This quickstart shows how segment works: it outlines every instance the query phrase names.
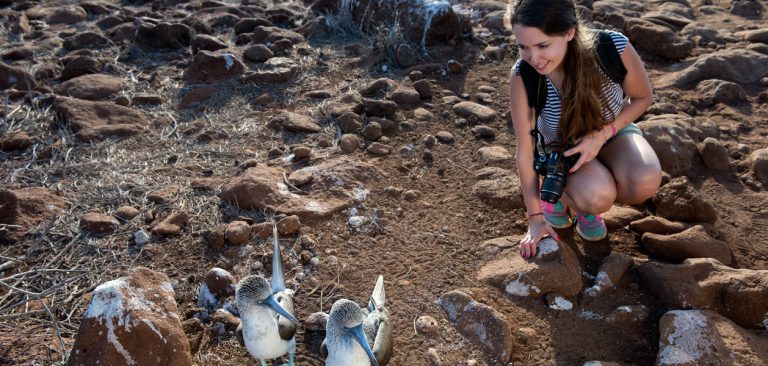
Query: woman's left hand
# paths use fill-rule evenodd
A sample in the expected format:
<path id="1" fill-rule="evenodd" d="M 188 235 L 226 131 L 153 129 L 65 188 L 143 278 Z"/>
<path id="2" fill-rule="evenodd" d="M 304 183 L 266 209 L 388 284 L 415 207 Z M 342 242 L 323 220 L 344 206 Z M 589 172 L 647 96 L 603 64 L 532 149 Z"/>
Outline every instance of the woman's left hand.
<path id="1" fill-rule="evenodd" d="M 577 153 L 581 153 L 581 154 L 578 160 L 569 171 L 569 173 L 574 173 L 583 165 L 593 160 L 598 154 L 606 140 L 602 131 L 593 131 L 578 139 L 575 146 L 563 152 L 565 156 L 571 156 Z"/>

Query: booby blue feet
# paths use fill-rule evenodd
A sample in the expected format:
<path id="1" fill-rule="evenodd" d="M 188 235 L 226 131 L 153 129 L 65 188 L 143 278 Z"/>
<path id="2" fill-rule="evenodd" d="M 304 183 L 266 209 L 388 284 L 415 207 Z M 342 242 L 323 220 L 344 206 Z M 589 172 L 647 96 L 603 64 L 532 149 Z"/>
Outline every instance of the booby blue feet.
<path id="1" fill-rule="evenodd" d="M 286 364 L 282 364 L 279 366 L 294 366 L 294 353 L 289 353 L 289 362 Z"/>
<path id="2" fill-rule="evenodd" d="M 261 366 L 267 366 L 266 361 L 263 359 L 259 359 Z"/>

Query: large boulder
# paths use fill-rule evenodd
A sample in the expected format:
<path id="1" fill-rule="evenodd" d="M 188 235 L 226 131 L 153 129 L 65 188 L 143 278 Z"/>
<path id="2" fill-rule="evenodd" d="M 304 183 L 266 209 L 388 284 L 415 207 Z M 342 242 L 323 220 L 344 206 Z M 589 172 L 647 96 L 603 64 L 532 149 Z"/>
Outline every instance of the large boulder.
<path id="1" fill-rule="evenodd" d="M 33 75 L 26 71 L 20 68 L 10 66 L 0 61 L 0 90 L 4 90 L 13 87 L 19 90 L 32 90 L 38 85 Z"/>
<path id="2" fill-rule="evenodd" d="M 551 238 L 544 238 L 539 244 L 536 257 L 529 259 L 522 258 L 516 250 L 511 250 L 504 253 L 503 257 L 486 264 L 480 268 L 477 275 L 478 279 L 502 290 L 509 295 L 524 297 L 538 297 L 553 292 L 569 297 L 576 296 L 582 289 L 581 267 L 575 252 L 566 244 L 558 242 Z"/>
<path id="3" fill-rule="evenodd" d="M 57 116 L 81 139 L 85 141 L 97 141 L 113 137 L 128 137 L 142 132 L 149 123 L 146 117 L 141 111 L 131 108 L 121 106 L 113 103 L 81 100 L 73 98 L 57 97 L 54 103 Z"/>
<path id="4" fill-rule="evenodd" d="M 176 49 L 189 47 L 192 35 L 192 31 L 187 25 L 176 23 L 172 24 L 168 23 L 153 24 L 147 23 L 142 23 L 137 28 L 135 34 L 135 40 L 140 45 L 152 49 Z"/>
<path id="5" fill-rule="evenodd" d="M 696 142 L 692 136 L 691 126 L 695 123 L 693 119 L 687 116 L 679 115 L 666 114 L 662 115 L 654 116 L 639 124 L 643 132 L 646 139 L 657 154 L 663 170 L 673 176 L 678 176 L 686 174 L 691 168 L 695 157 L 698 155 L 698 148 Z"/>
<path id="6" fill-rule="evenodd" d="M 721 79 L 744 85 L 758 81 L 768 73 L 768 56 L 746 48 L 736 47 L 723 50 L 701 56 L 691 65 L 679 72 L 672 74 L 661 82 L 662 86 L 669 84 L 679 87 L 691 87 L 701 80 L 712 79 Z"/>
<path id="7" fill-rule="evenodd" d="M 768 311 L 768 270 L 735 269 L 724 265 L 713 258 L 695 258 L 686 260 L 679 264 L 669 264 L 652 261 L 643 264 L 638 267 L 641 285 L 665 306 L 678 309 L 709 309 L 722 314 L 743 327 L 754 328 L 764 327 L 765 315 Z"/>
<path id="8" fill-rule="evenodd" d="M 449 320 L 456 328 L 460 334 L 483 350 L 490 364 L 506 365 L 520 348 L 513 336 L 511 326 L 504 315 L 487 305 L 477 302 L 468 295 L 459 291 L 451 291 L 442 295 L 437 302 L 444 310 Z"/>
<path id="9" fill-rule="evenodd" d="M 659 340 L 659 351 L 655 365 L 719 365 L 723 364 L 740 365 L 763 365 L 768 364 L 768 337 L 743 329 L 726 318 L 714 312 L 707 310 L 672 310 L 663 315 L 659 322 L 660 335 Z"/>
<path id="10" fill-rule="evenodd" d="M 54 91 L 60 95 L 89 100 L 104 100 L 110 98 L 122 90 L 126 88 L 126 82 L 121 78 L 114 76 L 102 74 L 90 74 L 73 78 L 55 87 Z"/>
<path id="11" fill-rule="evenodd" d="M 692 185 L 687 177 L 677 177 L 660 188 L 652 198 L 653 202 L 656 206 L 657 215 L 673 221 L 714 223 L 718 217 L 714 207 L 707 201 L 702 196 Z"/>
<path id="12" fill-rule="evenodd" d="M 641 242 L 653 257 L 674 262 L 679 262 L 689 258 L 713 258 L 727 265 L 731 264 L 731 250 L 727 243 L 711 237 L 702 225 L 697 225 L 679 233 L 668 235 L 649 233 L 642 234 Z"/>
<path id="13" fill-rule="evenodd" d="M 236 57 L 232 54 L 227 52 L 216 53 L 203 50 L 196 53 L 192 61 L 185 72 L 184 77 L 185 81 L 190 84 L 203 83 L 213 83 L 225 81 L 238 78 L 242 75 L 245 69 L 244 64 Z"/>
<path id="14" fill-rule="evenodd" d="M 222 200 L 243 209 L 252 210 L 265 210 L 273 212 L 279 212 L 302 217 L 323 217 L 347 208 L 357 199 L 363 199 L 367 193 L 366 184 L 382 177 L 384 173 L 374 166 L 348 157 L 344 157 L 328 161 L 302 169 L 313 176 L 312 181 L 301 186 L 303 192 L 295 193 L 285 182 L 286 170 L 274 167 L 251 167 L 238 176 L 231 179 L 223 186 L 221 196 Z"/>
<path id="15" fill-rule="evenodd" d="M 672 30 L 668 28 L 649 21 L 643 21 L 633 20 L 627 25 L 628 36 L 630 40 L 648 53 L 670 59 L 677 60 L 687 57 L 692 51 L 694 46 L 693 42 L 679 36 Z"/>
<path id="16" fill-rule="evenodd" d="M 135 267 L 127 276 L 101 284 L 94 290 L 90 303 L 81 323 L 67 365 L 71 366 L 88 365 L 156 365 L 183 366 L 192 365 L 189 343 L 182 328 L 175 299 L 174 289 L 166 275 L 141 267 Z"/>
<path id="17" fill-rule="evenodd" d="M 476 196 L 483 202 L 492 207 L 503 210 L 511 210 L 524 207 L 524 203 L 522 197 L 522 192 L 519 180 L 516 174 L 508 170 L 496 167 L 488 167 L 480 170 L 475 173 L 475 177 L 478 181 L 472 188 L 472 193 Z"/>

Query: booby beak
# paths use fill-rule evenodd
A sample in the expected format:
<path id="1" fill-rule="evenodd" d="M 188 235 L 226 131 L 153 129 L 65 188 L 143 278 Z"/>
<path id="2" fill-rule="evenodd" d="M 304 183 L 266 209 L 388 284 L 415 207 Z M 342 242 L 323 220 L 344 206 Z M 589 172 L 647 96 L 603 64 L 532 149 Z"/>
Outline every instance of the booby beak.
<path id="1" fill-rule="evenodd" d="M 298 320 L 291 314 L 286 310 L 275 300 L 274 296 L 270 296 L 265 299 L 263 303 L 268 307 L 287 319 L 296 324 L 299 324 Z"/>
<path id="2" fill-rule="evenodd" d="M 364 350 L 367 354 L 371 362 L 371 366 L 378 366 L 378 363 L 369 345 L 363 330 L 362 324 L 357 326 L 350 329 L 356 340 Z"/>

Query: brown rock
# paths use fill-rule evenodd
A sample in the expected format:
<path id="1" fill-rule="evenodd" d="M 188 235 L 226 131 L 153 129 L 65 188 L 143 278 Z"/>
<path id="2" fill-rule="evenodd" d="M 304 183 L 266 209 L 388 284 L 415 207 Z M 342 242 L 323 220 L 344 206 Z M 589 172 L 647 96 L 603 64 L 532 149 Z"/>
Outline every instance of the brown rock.
<path id="1" fill-rule="evenodd" d="M 226 228 L 225 233 L 225 237 L 230 244 L 235 245 L 241 245 L 247 243 L 250 239 L 251 233 L 251 229 L 248 223 L 244 221 L 235 220 L 229 223 Z"/>
<path id="2" fill-rule="evenodd" d="M 510 210 L 524 207 L 521 187 L 516 174 L 508 170 L 495 167 L 490 167 L 479 170 L 474 177 L 480 181 L 472 187 L 472 193 L 479 198 L 486 204 L 499 209 L 506 210 Z"/>
<path id="3" fill-rule="evenodd" d="M 55 87 L 54 91 L 60 95 L 73 97 L 81 99 L 92 100 L 103 100 L 108 99 L 127 87 L 124 79 L 113 76 L 101 74 L 90 74 L 73 78 Z"/>
<path id="4" fill-rule="evenodd" d="M 33 75 L 20 68 L 10 66 L 4 63 L 0 62 L 0 90 L 4 90 L 12 88 L 12 87 L 17 89 L 26 91 L 35 89 L 37 87 L 37 83 Z"/>
<path id="5" fill-rule="evenodd" d="M 728 171 L 730 167 L 728 151 L 717 139 L 708 136 L 702 143 L 700 150 L 701 155 L 704 162 L 710 169 L 717 171 Z"/>
<path id="6" fill-rule="evenodd" d="M 477 302 L 465 293 L 457 291 L 451 291 L 444 294 L 438 299 L 438 303 L 445 312 L 449 320 L 453 323 L 460 334 L 481 348 L 489 362 L 501 364 L 508 364 L 515 352 L 519 350 L 519 346 L 513 336 L 510 325 L 503 315 L 488 305 Z"/>
<path id="7" fill-rule="evenodd" d="M 644 289 L 655 296 L 666 307 L 676 309 L 708 309 L 718 312 L 743 327 L 754 328 L 764 327 L 765 314 L 768 309 L 768 270 L 732 269 L 711 258 L 694 258 L 685 260 L 680 264 L 668 264 L 651 261 L 639 266 L 640 282 Z"/>
<path id="8" fill-rule="evenodd" d="M 244 73 L 244 66 L 242 62 L 232 54 L 227 52 L 215 53 L 203 50 L 196 53 L 192 61 L 184 74 L 184 79 L 188 84 L 203 83 L 209 84 L 238 78 Z"/>
<path id="9" fill-rule="evenodd" d="M 595 278 L 595 284 L 584 292 L 591 296 L 596 296 L 616 286 L 621 280 L 634 263 L 634 259 L 626 254 L 620 253 L 613 253 L 606 257 L 601 265 Z"/>
<path id="10" fill-rule="evenodd" d="M 179 109 L 185 109 L 197 106 L 206 102 L 214 96 L 219 93 L 219 89 L 215 87 L 211 86 L 202 86 L 191 91 L 187 95 L 182 98 L 178 106 Z"/>
<path id="11" fill-rule="evenodd" d="M 246 60 L 254 62 L 263 62 L 275 56 L 271 49 L 265 45 L 261 44 L 257 44 L 244 49 L 243 56 Z"/>
<path id="12" fill-rule="evenodd" d="M 610 210 L 603 215 L 604 220 L 608 229 L 609 230 L 613 230 L 627 226 L 631 222 L 641 219 L 644 215 L 640 212 L 632 208 L 613 205 Z"/>
<path id="13" fill-rule="evenodd" d="M 698 153 L 698 149 L 695 142 L 691 136 L 694 133 L 691 126 L 697 123 L 693 119 L 687 116 L 672 114 L 665 114 L 663 115 L 653 116 L 640 125 L 645 137 L 653 148 L 659 158 L 663 170 L 673 176 L 678 176 L 686 174 L 692 168 L 692 163 Z"/>
<path id="14" fill-rule="evenodd" d="M 289 112 L 284 116 L 283 127 L 288 131 L 296 133 L 316 133 L 321 131 L 321 127 L 316 123 L 312 117 L 300 114 Z"/>
<path id="15" fill-rule="evenodd" d="M 754 175 L 763 185 L 768 186 L 768 147 L 763 149 L 756 150 L 750 155 L 751 166 L 751 170 Z"/>
<path id="16" fill-rule="evenodd" d="M 215 51 L 229 47 L 227 43 L 213 36 L 202 34 L 197 34 L 191 37 L 190 45 L 192 49 L 192 53 L 194 54 L 201 50 L 210 51 Z"/>
<path id="17" fill-rule="evenodd" d="M 366 152 L 367 151 L 372 154 L 377 155 L 388 155 L 391 151 L 391 146 L 378 142 L 374 142 L 366 148 Z"/>
<path id="18" fill-rule="evenodd" d="M 714 223 L 717 219 L 717 213 L 711 204 L 703 199 L 699 193 L 693 188 L 687 177 L 677 177 L 659 189 L 652 199 L 657 208 L 657 215 L 676 221 Z"/>
<path id="19" fill-rule="evenodd" d="M 360 144 L 361 142 L 358 136 L 353 134 L 345 134 L 340 137 L 339 144 L 340 149 L 343 153 L 348 154 L 359 150 Z"/>
<path id="20" fill-rule="evenodd" d="M 306 170 L 302 169 L 292 172 L 288 177 L 288 181 L 295 186 L 300 186 L 308 183 L 312 181 L 312 174 Z"/>
<path id="21" fill-rule="evenodd" d="M 230 273 L 222 268 L 214 267 L 207 272 L 201 284 L 198 297 L 198 306 L 209 309 L 219 308 L 225 301 L 229 297 L 234 295 L 237 282 L 234 276 Z"/>
<path id="22" fill-rule="evenodd" d="M 551 238 L 545 238 L 540 242 L 536 257 L 529 259 L 522 258 L 517 251 L 511 251 L 507 257 L 490 262 L 480 268 L 477 275 L 478 279 L 502 290 L 509 295 L 525 297 L 538 297 L 550 292 L 555 292 L 567 297 L 576 296 L 582 289 L 581 268 L 575 253 L 568 245 L 563 245 Z"/>
<path id="23" fill-rule="evenodd" d="M 47 15 L 47 20 L 48 24 L 73 24 L 83 22 L 87 16 L 87 12 L 82 7 L 78 6 L 70 6 L 68 7 L 60 7 L 54 8 L 55 10 Z"/>
<path id="24" fill-rule="evenodd" d="M 679 262 L 689 258 L 713 258 L 727 265 L 731 263 L 731 251 L 727 243 L 716 239 L 710 236 L 702 225 L 697 225 L 679 233 L 668 235 L 662 235 L 651 233 L 647 233 L 643 234 L 641 241 L 643 245 L 649 252 L 654 257 L 673 262 Z"/>
<path id="25" fill-rule="evenodd" d="M 458 103 L 453 106 L 453 111 L 458 115 L 465 118 L 475 118 L 481 122 L 488 122 L 492 120 L 496 117 L 497 113 L 492 109 L 473 102 L 465 102 L 467 101 Z"/>
<path id="26" fill-rule="evenodd" d="M 269 237 L 273 234 L 272 223 L 270 222 L 263 222 L 262 223 L 254 224 L 251 229 L 257 239 L 264 239 Z"/>
<path id="27" fill-rule="evenodd" d="M 212 324 L 218 323 L 223 324 L 227 332 L 233 332 L 237 329 L 241 322 L 240 319 L 225 309 L 218 309 L 212 313 L 210 319 Z"/>
<path id="28" fill-rule="evenodd" d="M 101 284 L 94 290 L 92 299 L 80 325 L 67 365 L 71 366 L 84 365 L 148 365 L 161 364 L 171 366 L 183 366 L 192 365 L 189 343 L 184 333 L 179 317 L 173 288 L 166 275 L 141 267 L 135 267 L 127 276 Z"/>
<path id="29" fill-rule="evenodd" d="M 79 138 L 85 141 L 96 141 L 112 137 L 128 137 L 139 133 L 147 127 L 148 121 L 143 113 L 134 109 L 117 105 L 109 102 L 95 102 L 63 97 L 56 97 L 54 104 L 58 117 L 68 125 Z"/>
<path id="30" fill-rule="evenodd" d="M 296 234 L 300 230 L 301 226 L 300 218 L 296 215 L 292 215 L 282 219 L 278 221 L 277 226 L 279 234 L 284 236 Z"/>
<path id="31" fill-rule="evenodd" d="M 439 332 L 439 327 L 438 323 L 436 319 L 430 316 L 422 316 L 418 318 L 417 317 L 415 325 L 417 332 L 424 334 L 433 334 Z"/>
<path id="32" fill-rule="evenodd" d="M 400 86 L 393 91 L 390 97 L 394 102 L 400 105 L 406 105 L 418 103 L 421 99 L 421 97 L 417 90 L 411 87 Z"/>
<path id="33" fill-rule="evenodd" d="M 151 49 L 175 49 L 189 47 L 192 35 L 192 31 L 187 25 L 179 23 L 172 24 L 168 23 L 151 24 L 148 22 L 139 22 L 140 24 L 135 31 L 135 43 Z"/>
<path id="34" fill-rule="evenodd" d="M 189 219 L 188 214 L 184 211 L 178 211 L 180 212 L 175 212 L 169 215 L 159 223 L 159 224 L 152 228 L 151 233 L 158 235 L 174 235 L 180 233 L 183 227 L 185 227 Z"/>
<path id="35" fill-rule="evenodd" d="M 0 224 L 15 224 L 20 214 L 19 205 L 19 199 L 13 191 L 4 188 L 0 188 Z"/>
<path id="36" fill-rule="evenodd" d="M 631 231 L 642 235 L 647 232 L 663 235 L 675 234 L 683 231 L 695 225 L 693 224 L 676 222 L 670 221 L 662 217 L 654 216 L 649 216 L 642 219 L 631 222 L 629 226 Z"/>
<path id="37" fill-rule="evenodd" d="M 154 203 L 159 204 L 166 204 L 172 202 L 177 194 L 179 193 L 181 187 L 174 185 L 169 185 L 152 192 L 147 195 L 147 200 Z"/>
<path id="38" fill-rule="evenodd" d="M 299 72 L 300 71 L 299 64 L 290 58 L 280 57 L 272 57 L 259 66 L 259 71 L 246 75 L 242 78 L 242 82 L 246 83 L 261 84 L 275 84 L 284 83 L 294 79 Z"/>
<path id="39" fill-rule="evenodd" d="M 312 150 L 309 147 L 301 145 L 299 146 L 293 147 L 291 151 L 296 159 L 302 159 L 309 158 Z"/>
<path id="40" fill-rule="evenodd" d="M 226 238 L 224 229 L 217 228 L 215 229 L 209 230 L 204 233 L 204 238 L 205 242 L 211 251 L 216 252 L 220 251 L 224 247 Z"/>
<path id="41" fill-rule="evenodd" d="M 120 224 L 115 218 L 109 215 L 92 212 L 83 215 L 80 220 L 80 228 L 93 234 L 111 234 L 119 228 Z"/>
<path id="42" fill-rule="evenodd" d="M 707 310 L 672 310 L 663 315 L 659 322 L 659 351 L 656 361 L 656 365 L 716 365 L 726 363 L 736 365 L 761 365 L 768 364 L 768 337 L 748 331 L 715 312 Z"/>
<path id="43" fill-rule="evenodd" d="M 422 100 L 423 99 L 430 99 L 432 96 L 432 92 L 431 87 L 428 81 L 423 79 L 415 82 L 413 84 L 414 89 L 418 92 Z"/>
<path id="44" fill-rule="evenodd" d="M 305 187 L 307 195 L 286 194 L 283 178 L 284 170 L 279 168 L 271 167 L 255 167 L 247 169 L 241 174 L 233 178 L 222 187 L 221 199 L 225 201 L 244 209 L 266 210 L 294 215 L 314 217 L 321 217 L 345 209 L 355 197 L 354 188 L 360 189 L 365 183 L 382 176 L 381 171 L 368 163 L 344 157 L 334 159 L 326 160 L 319 164 L 306 167 L 313 176 L 313 183 Z"/>
<path id="45" fill-rule="evenodd" d="M 499 146 L 487 146 L 479 149 L 478 152 L 480 153 L 482 161 L 487 165 L 496 165 L 507 166 L 513 161 L 513 157 L 505 147 Z"/>
<path id="46" fill-rule="evenodd" d="M 477 138 L 488 138 L 492 139 L 496 137 L 497 133 L 497 132 L 494 128 L 484 125 L 479 125 L 474 127 L 473 127 L 471 131 Z"/>
<path id="47" fill-rule="evenodd" d="M 633 43 L 637 43 L 639 47 L 651 54 L 662 57 L 675 60 L 683 59 L 689 55 L 693 49 L 694 45 L 691 41 L 680 37 L 672 30 L 666 27 L 648 21 L 632 20 L 627 26 L 628 36 Z"/>
<path id="48" fill-rule="evenodd" d="M 30 136 L 26 132 L 22 131 L 18 131 L 16 132 L 8 133 L 4 136 L 0 137 L 0 151 L 7 151 L 5 152 L 24 150 L 31 146 L 32 146 L 33 142 Z"/>
<path id="49" fill-rule="evenodd" d="M 106 37 L 99 32 L 81 32 L 64 39 L 63 46 L 65 49 L 72 50 L 80 50 L 84 49 L 89 50 L 102 49 L 111 46 L 112 42 Z"/>
<path id="50" fill-rule="evenodd" d="M 362 133 L 365 138 L 371 141 L 375 141 L 379 139 L 383 134 L 381 126 L 379 123 L 370 121 L 364 128 Z"/>

